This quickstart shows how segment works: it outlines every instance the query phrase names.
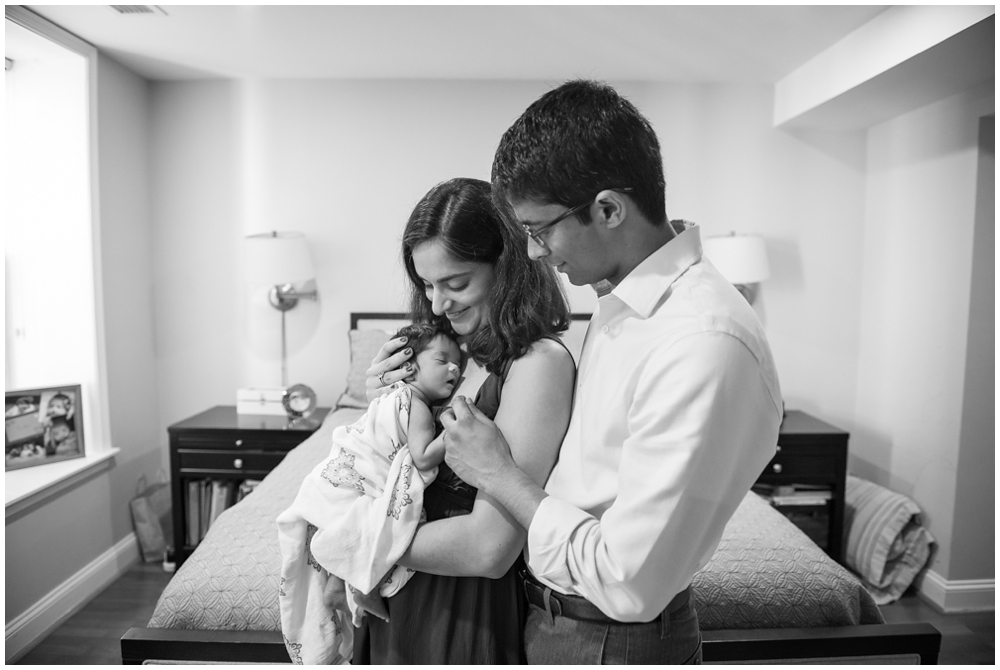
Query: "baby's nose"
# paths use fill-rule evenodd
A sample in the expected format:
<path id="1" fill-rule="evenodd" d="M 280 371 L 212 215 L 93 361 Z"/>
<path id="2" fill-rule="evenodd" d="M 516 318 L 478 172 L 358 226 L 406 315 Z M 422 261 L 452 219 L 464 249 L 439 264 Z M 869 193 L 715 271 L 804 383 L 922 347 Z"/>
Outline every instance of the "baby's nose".
<path id="1" fill-rule="evenodd" d="M 454 363 L 449 363 L 448 370 L 449 374 L 453 375 L 457 377 L 460 371 L 460 369 L 458 365 Z"/>

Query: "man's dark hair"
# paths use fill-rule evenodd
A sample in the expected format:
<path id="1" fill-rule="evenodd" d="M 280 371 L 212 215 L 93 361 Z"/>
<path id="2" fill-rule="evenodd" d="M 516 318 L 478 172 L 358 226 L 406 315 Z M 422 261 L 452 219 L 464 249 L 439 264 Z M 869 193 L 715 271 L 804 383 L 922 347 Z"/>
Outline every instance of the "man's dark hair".
<path id="1" fill-rule="evenodd" d="M 399 329 L 392 338 L 407 337 L 407 347 L 412 348 L 414 357 L 426 349 L 437 336 L 442 335 L 454 341 L 455 336 L 449 327 L 439 323 L 413 323 Z"/>
<path id="2" fill-rule="evenodd" d="M 656 226 L 665 223 L 665 181 L 659 142 L 651 125 L 634 105 L 605 83 L 574 79 L 547 93 L 529 107 L 501 138 L 492 169 L 493 196 L 499 207 L 521 200 L 533 200 L 573 207 L 584 203 L 602 190 L 631 188 L 629 194 L 644 217 Z M 579 215 L 582 222 L 590 223 L 590 212 L 586 210 Z"/>

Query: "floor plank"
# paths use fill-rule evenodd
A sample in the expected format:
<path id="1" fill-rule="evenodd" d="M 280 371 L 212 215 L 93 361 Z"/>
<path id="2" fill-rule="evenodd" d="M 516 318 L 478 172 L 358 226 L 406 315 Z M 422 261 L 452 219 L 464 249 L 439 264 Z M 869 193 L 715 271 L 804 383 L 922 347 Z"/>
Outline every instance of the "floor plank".
<path id="1" fill-rule="evenodd" d="M 159 595 L 172 575 L 163 571 L 159 563 L 141 564 L 136 565 L 78 612 L 71 617 L 20 660 L 19 664 L 59 665 L 120 664 L 120 637 L 132 626 L 145 626 L 151 617 Z M 995 664 L 995 612 L 941 614 L 911 591 L 895 603 L 881 608 L 886 621 L 892 623 L 929 622 L 942 632 L 943 638 L 939 662 L 946 665 Z"/>
<path id="2" fill-rule="evenodd" d="M 160 563 L 140 564 L 134 566 L 60 626 L 19 660 L 18 664 L 62 665 L 103 664 L 121 664 L 120 637 L 132 626 L 145 626 L 151 617 L 158 598 L 172 575 L 163 571 Z"/>

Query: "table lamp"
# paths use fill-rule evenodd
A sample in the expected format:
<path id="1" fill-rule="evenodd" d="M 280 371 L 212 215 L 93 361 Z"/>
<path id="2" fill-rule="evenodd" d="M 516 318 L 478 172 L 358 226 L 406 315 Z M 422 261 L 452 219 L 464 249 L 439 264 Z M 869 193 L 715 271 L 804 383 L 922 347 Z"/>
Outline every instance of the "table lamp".
<path id="1" fill-rule="evenodd" d="M 247 235 L 247 268 L 257 283 L 271 286 L 268 295 L 269 303 L 281 313 L 281 382 L 283 388 L 288 387 L 285 313 L 296 306 L 300 299 L 318 300 L 318 295 L 315 285 L 313 265 L 304 235 L 298 232 L 271 232 Z"/>
<path id="2" fill-rule="evenodd" d="M 764 239 L 756 235 L 739 235 L 732 233 L 726 236 L 708 237 L 703 242 L 703 250 L 705 255 L 727 280 L 733 283 L 751 305 L 756 298 L 760 283 L 769 277 L 769 267 Z"/>

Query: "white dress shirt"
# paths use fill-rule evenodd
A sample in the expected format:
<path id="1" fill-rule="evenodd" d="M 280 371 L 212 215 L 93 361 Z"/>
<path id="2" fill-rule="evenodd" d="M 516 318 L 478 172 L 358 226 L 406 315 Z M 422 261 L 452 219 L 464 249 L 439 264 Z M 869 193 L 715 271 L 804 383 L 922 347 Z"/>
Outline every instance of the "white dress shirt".
<path id="1" fill-rule="evenodd" d="M 783 410 L 775 365 L 760 322 L 742 295 L 703 257 L 698 227 L 691 226 L 644 260 L 614 290 L 599 299 L 581 354 L 572 418 L 557 461 L 544 490 L 550 495 L 540 505 L 529 528 L 525 555 L 534 577 L 559 592 L 582 596 L 611 617 L 622 622 L 652 621 L 713 555 L 728 520 L 774 453 Z"/>

